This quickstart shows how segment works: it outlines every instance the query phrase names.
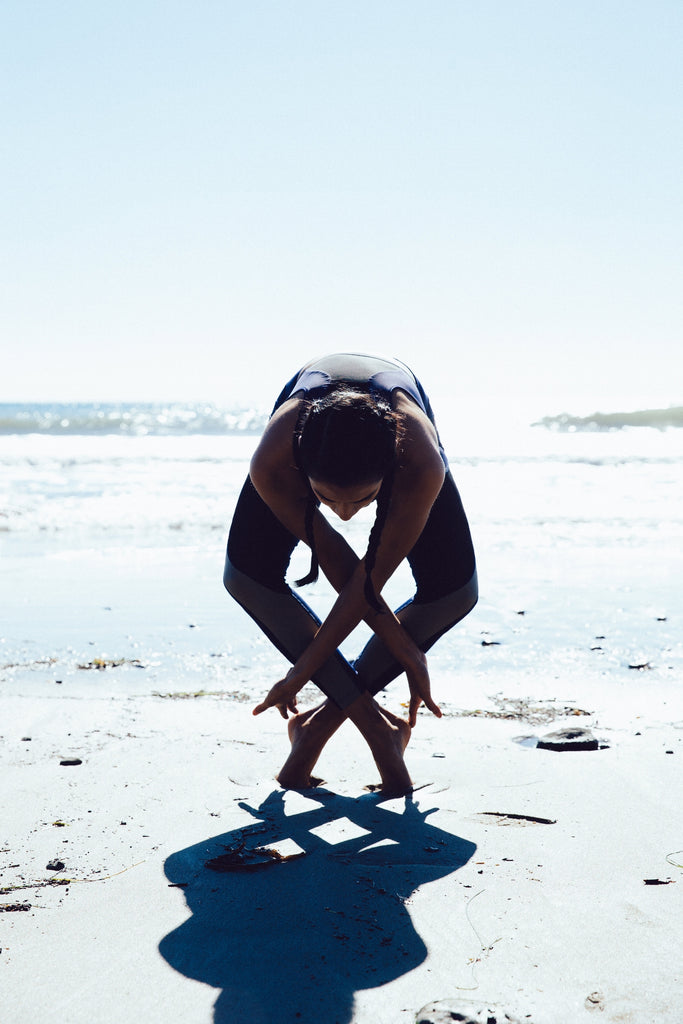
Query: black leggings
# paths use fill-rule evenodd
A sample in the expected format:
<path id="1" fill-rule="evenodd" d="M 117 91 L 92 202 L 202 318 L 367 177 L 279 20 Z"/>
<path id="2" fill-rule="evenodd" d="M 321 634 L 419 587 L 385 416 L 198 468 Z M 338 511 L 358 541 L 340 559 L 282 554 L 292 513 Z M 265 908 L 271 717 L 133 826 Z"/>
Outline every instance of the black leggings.
<path id="1" fill-rule="evenodd" d="M 224 579 L 226 589 L 254 620 L 277 648 L 291 663 L 295 663 L 311 642 L 320 624 L 318 617 L 285 580 L 290 558 L 299 539 L 285 528 L 258 494 L 248 477 L 237 503 L 228 540 Z M 478 597 L 475 561 L 469 527 L 456 486 L 449 471 L 422 533 L 407 557 L 416 583 L 416 595 L 397 610 L 397 616 L 419 648 L 425 653 L 446 632 L 472 610 Z M 342 711 L 365 691 L 375 694 L 401 673 L 402 668 L 379 638 L 373 635 L 355 662 L 349 663 L 338 650 L 313 676 L 313 681 Z"/>

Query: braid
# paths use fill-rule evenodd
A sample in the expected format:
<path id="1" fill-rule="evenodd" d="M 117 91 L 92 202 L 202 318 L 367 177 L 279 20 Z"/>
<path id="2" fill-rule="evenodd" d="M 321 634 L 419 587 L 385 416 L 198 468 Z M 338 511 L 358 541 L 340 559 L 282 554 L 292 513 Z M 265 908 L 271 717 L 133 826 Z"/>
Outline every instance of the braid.
<path id="1" fill-rule="evenodd" d="M 317 581 L 319 573 L 319 562 L 315 545 L 314 532 L 314 516 L 318 507 L 318 503 L 310 487 L 309 480 L 301 462 L 300 449 L 300 439 L 305 425 L 312 411 L 313 403 L 309 402 L 303 402 L 298 417 L 293 437 L 293 453 L 295 462 L 309 492 L 306 503 L 305 514 L 305 525 L 306 539 L 311 551 L 311 561 L 308 573 L 303 577 L 295 581 L 296 586 L 300 587 Z"/>
<path id="2" fill-rule="evenodd" d="M 390 505 L 394 474 L 392 467 L 385 477 L 377 499 L 377 508 L 375 520 L 369 536 L 368 547 L 364 558 L 365 574 L 364 595 L 369 605 L 380 614 L 383 610 L 380 604 L 373 585 L 371 575 L 375 565 L 377 552 Z"/>
<path id="3" fill-rule="evenodd" d="M 319 573 L 319 562 L 315 545 L 313 525 L 315 512 L 317 511 L 318 503 L 311 491 L 311 493 L 307 499 L 305 514 L 305 524 L 306 538 L 311 550 L 311 561 L 309 571 L 305 576 L 295 581 L 297 588 L 317 581 Z"/>

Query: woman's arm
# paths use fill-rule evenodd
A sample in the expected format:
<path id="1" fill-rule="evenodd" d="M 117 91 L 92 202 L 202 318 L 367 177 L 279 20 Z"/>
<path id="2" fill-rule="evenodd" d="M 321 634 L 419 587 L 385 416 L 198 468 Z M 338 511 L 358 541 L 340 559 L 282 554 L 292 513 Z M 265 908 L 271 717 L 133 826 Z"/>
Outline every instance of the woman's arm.
<path id="1" fill-rule="evenodd" d="M 320 512 L 316 512 L 313 525 L 316 548 L 321 568 L 340 595 L 314 639 L 281 683 L 276 685 L 257 711 L 277 704 L 291 707 L 297 693 L 363 618 L 383 641 L 407 673 L 411 691 L 411 720 L 415 717 L 420 701 L 424 700 L 434 713 L 440 713 L 431 698 L 425 657 L 380 597 L 383 612 L 379 614 L 370 608 L 365 597 L 365 567 L 339 533 L 335 531 Z M 405 429 L 402 455 L 394 480 L 390 506 L 383 529 L 372 574 L 373 587 L 378 595 L 399 564 L 407 555 L 421 534 L 434 501 L 442 485 L 445 472 L 433 425 L 410 400 L 405 397 L 403 409 Z M 289 401 L 272 418 L 252 461 L 251 474 L 254 485 L 271 509 L 292 533 L 306 541 L 305 512 L 309 490 L 294 462 L 291 446 L 299 404 Z"/>
<path id="2" fill-rule="evenodd" d="M 423 701 L 435 715 L 440 716 L 440 711 L 431 698 L 430 684 L 426 656 L 413 640 L 382 597 L 378 595 L 381 613 L 366 604 L 366 611 L 363 617 L 365 622 L 382 641 L 406 673 L 411 696 L 409 710 L 409 719 L 411 726 L 415 725 L 418 708 Z M 321 569 L 339 595 L 351 580 L 358 566 L 363 568 L 362 582 L 364 599 L 365 581 L 365 571 L 360 559 L 343 537 L 330 527 L 330 546 L 318 539 L 316 543 Z"/>

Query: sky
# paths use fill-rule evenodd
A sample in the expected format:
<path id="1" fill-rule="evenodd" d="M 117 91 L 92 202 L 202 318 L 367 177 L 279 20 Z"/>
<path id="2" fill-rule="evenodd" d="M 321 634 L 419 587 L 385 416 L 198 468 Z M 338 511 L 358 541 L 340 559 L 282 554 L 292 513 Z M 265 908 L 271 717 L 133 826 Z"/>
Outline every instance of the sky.
<path id="1" fill-rule="evenodd" d="M 0 401 L 199 399 L 233 404 L 263 393 L 269 399 L 304 360 L 331 351 L 373 351 L 401 357 L 441 400 L 460 395 L 483 401 L 529 402 L 548 411 L 683 404 L 683 60 L 683 4 L 678 0 L 128 0 L 4 0 L 0 14 L 3 120 L 0 160 L 2 361 Z"/>

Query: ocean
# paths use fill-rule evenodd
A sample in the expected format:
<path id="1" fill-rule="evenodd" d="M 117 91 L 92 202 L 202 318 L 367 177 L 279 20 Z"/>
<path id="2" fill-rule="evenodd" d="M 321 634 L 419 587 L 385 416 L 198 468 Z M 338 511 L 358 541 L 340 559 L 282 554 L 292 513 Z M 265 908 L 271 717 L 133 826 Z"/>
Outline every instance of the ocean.
<path id="1" fill-rule="evenodd" d="M 269 410 L 265 408 L 222 408 L 208 403 L 0 404 L 2 619 L 0 642 L 0 693 L 59 682 L 61 694 L 91 678 L 79 666 L 100 660 L 109 671 L 97 673 L 98 683 L 153 693 L 207 692 L 257 697 L 281 674 L 282 659 L 221 589 L 223 553 L 232 510 Z M 481 598 L 475 611 L 439 643 L 430 656 L 432 672 L 443 676 L 454 701 L 463 700 L 462 679 L 475 680 L 488 692 L 585 690 L 632 677 L 638 664 L 641 678 L 681 679 L 683 623 L 683 408 L 575 415 L 551 411 L 531 417 L 493 405 L 484 409 L 436 409 L 438 425 L 471 523 L 478 558 Z M 372 516 L 367 509 L 348 524 L 339 524 L 356 550 L 363 551 Z M 409 571 L 402 567 L 385 590 L 389 602 L 400 603 L 412 592 Z M 334 599 L 324 580 L 302 592 L 321 615 Z M 352 657 L 364 638 L 362 627 L 343 649 Z M 293 575 L 306 563 L 305 552 L 295 553 Z"/>

